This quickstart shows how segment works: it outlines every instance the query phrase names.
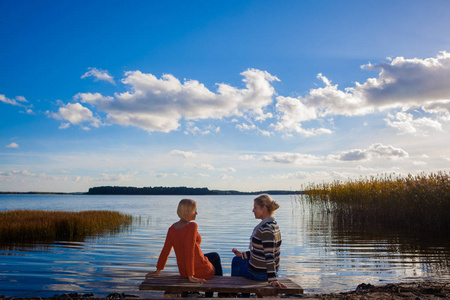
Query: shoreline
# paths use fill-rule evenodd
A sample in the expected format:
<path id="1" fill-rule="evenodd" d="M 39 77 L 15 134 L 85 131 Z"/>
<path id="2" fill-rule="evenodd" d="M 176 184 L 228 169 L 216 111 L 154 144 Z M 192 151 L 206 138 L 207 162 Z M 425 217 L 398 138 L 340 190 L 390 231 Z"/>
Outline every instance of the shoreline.
<path id="1" fill-rule="evenodd" d="M 388 299 L 392 300 L 409 299 L 450 299 L 450 281 L 416 281 L 412 282 L 392 283 L 377 286 L 363 283 L 358 286 L 356 290 L 352 291 L 336 293 L 316 294 L 308 293 L 300 295 L 290 296 L 282 296 L 279 298 L 304 299 L 342 300 L 371 299 Z M 91 293 L 83 293 L 61 294 L 50 297 L 39 297 L 38 295 L 26 297 L 5 297 L 0 294 L 0 300 L 6 299 L 10 300 L 47 299 L 64 299 L 73 300 L 77 299 L 92 300 L 116 300 L 133 299 L 137 300 L 152 299 L 171 299 L 162 297 L 163 292 L 158 295 L 153 292 L 152 294 L 138 291 L 135 294 L 131 291 L 127 293 L 112 293 L 105 297 L 96 297 Z M 201 295 L 194 295 L 190 298 L 205 298 Z"/>

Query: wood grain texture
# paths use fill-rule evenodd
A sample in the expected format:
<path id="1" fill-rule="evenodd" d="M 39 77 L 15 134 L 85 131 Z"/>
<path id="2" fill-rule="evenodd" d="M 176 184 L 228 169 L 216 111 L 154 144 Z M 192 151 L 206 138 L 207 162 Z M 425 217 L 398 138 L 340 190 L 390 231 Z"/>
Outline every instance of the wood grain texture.
<path id="1" fill-rule="evenodd" d="M 189 282 L 188 279 L 182 277 L 178 274 L 170 273 L 163 273 L 158 276 L 147 279 L 142 282 L 139 287 L 139 290 L 163 290 L 169 292 L 208 292 L 231 293 L 255 293 L 261 295 L 294 294 L 303 294 L 303 288 L 289 279 L 285 278 L 279 278 L 278 281 L 286 285 L 286 288 L 279 288 L 270 286 L 267 282 L 254 281 L 242 277 L 218 276 L 207 280 L 207 283 L 203 284 Z"/>

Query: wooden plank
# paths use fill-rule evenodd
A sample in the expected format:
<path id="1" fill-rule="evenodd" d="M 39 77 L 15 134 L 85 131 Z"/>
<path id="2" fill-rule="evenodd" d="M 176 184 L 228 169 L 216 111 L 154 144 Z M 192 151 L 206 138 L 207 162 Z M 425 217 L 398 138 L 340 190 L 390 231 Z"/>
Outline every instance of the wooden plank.
<path id="1" fill-rule="evenodd" d="M 286 278 L 279 278 L 278 281 L 288 286 L 285 288 L 281 288 L 273 287 L 264 282 L 250 280 L 242 277 L 218 276 L 208 280 L 206 284 L 192 283 L 186 279 L 177 274 L 169 273 L 163 273 L 158 276 L 144 280 L 139 287 L 139 290 L 163 290 L 169 292 L 209 292 L 232 293 L 255 293 L 261 295 L 292 294 L 303 294 L 303 288 L 295 283 L 291 280 Z"/>

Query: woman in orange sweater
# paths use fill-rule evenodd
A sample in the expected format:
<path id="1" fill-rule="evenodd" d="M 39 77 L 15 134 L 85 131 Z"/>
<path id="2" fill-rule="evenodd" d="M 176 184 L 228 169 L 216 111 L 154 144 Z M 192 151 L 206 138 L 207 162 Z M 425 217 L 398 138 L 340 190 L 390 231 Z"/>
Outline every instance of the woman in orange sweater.
<path id="1" fill-rule="evenodd" d="M 215 275 L 222 276 L 222 269 L 220 260 L 220 256 L 216 253 L 209 253 L 204 255 L 200 247 L 201 237 L 197 230 L 197 224 L 191 221 L 195 220 L 197 213 L 197 203 L 191 199 L 184 199 L 179 202 L 177 213 L 180 219 L 169 228 L 163 248 L 160 255 L 156 266 L 157 270 L 146 275 L 146 278 L 153 276 L 158 276 L 165 266 L 172 247 L 174 248 L 179 272 L 182 277 L 188 278 L 190 282 L 206 283 L 206 279 L 210 279 Z"/>

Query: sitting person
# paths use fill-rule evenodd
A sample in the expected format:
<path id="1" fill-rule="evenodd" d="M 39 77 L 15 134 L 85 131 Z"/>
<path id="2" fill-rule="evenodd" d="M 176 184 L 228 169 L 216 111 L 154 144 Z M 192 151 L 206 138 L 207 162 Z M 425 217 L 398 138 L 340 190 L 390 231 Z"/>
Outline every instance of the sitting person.
<path id="1" fill-rule="evenodd" d="M 231 276 L 242 276 L 252 280 L 263 281 L 268 281 L 271 286 L 285 288 L 286 286 L 277 280 L 277 272 L 280 262 L 280 257 L 281 235 L 278 224 L 273 217 L 274 211 L 280 207 L 268 194 L 263 194 L 255 198 L 253 212 L 256 219 L 262 220 L 254 229 L 250 239 L 249 251 L 241 252 L 234 248 L 232 251 L 236 255 L 232 261 L 232 272 Z"/>
<path id="2" fill-rule="evenodd" d="M 197 204 L 194 200 L 188 199 L 184 199 L 179 202 L 177 213 L 181 220 L 172 225 L 168 230 L 163 248 L 160 254 L 155 271 L 147 274 L 146 279 L 152 276 L 158 276 L 165 266 L 172 247 L 174 248 L 179 272 L 182 277 L 188 278 L 190 282 L 206 283 L 206 279 L 210 279 L 215 275 L 222 276 L 222 270 L 220 256 L 216 253 L 203 254 L 200 247 L 201 237 L 197 230 L 197 224 L 191 221 L 195 220 L 197 213 Z"/>

